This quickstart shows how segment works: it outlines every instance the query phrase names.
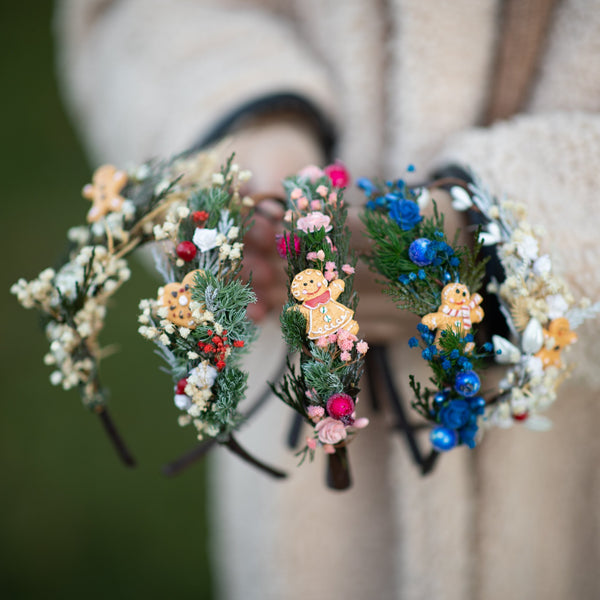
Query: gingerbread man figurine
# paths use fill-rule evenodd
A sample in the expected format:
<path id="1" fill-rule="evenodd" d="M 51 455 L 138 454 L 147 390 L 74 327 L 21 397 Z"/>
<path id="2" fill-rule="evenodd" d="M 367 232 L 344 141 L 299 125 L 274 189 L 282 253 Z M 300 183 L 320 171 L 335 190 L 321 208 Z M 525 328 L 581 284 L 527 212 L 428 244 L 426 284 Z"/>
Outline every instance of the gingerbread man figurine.
<path id="1" fill-rule="evenodd" d="M 329 284 L 321 271 L 313 269 L 305 269 L 295 276 L 291 285 L 292 295 L 302 304 L 293 308 L 300 310 L 307 320 L 307 335 L 309 339 L 314 340 L 320 337 L 336 333 L 342 328 L 353 334 L 357 334 L 359 327 L 358 323 L 353 319 L 353 311 L 340 303 L 336 302 L 337 297 L 341 294 L 345 287 L 344 281 L 337 279 Z"/>
<path id="2" fill-rule="evenodd" d="M 449 329 L 456 332 L 460 332 L 465 336 L 471 329 L 473 323 L 482 322 L 484 315 L 484 311 L 479 305 L 482 301 L 482 297 L 477 293 L 471 295 L 467 287 L 460 283 L 449 283 L 442 290 L 441 299 L 441 305 L 436 313 L 429 313 L 422 318 L 422 323 L 432 330 L 437 330 L 435 341 L 437 347 L 441 348 L 440 342 L 441 332 Z M 465 352 L 471 352 L 474 348 L 474 343 L 470 342 L 465 347 Z"/>
<path id="3" fill-rule="evenodd" d="M 554 366 L 560 368 L 562 364 L 560 355 L 563 348 L 573 343 L 577 340 L 577 336 L 571 329 L 568 319 L 564 317 L 560 317 L 551 321 L 547 329 L 543 329 L 545 342 L 543 347 L 535 356 L 541 359 L 544 367 Z"/>
<path id="4" fill-rule="evenodd" d="M 203 273 L 202 270 L 197 269 L 188 273 L 183 279 L 182 283 L 176 282 L 167 284 L 163 288 L 162 295 L 158 297 L 159 305 L 168 307 L 167 319 L 177 326 L 182 326 L 192 330 L 196 328 L 196 324 L 193 319 L 190 304 L 192 300 L 192 291 L 197 273 Z"/>
<path id="5" fill-rule="evenodd" d="M 114 212 L 120 210 L 125 199 L 119 194 L 127 182 L 127 175 L 124 171 L 118 170 L 114 165 L 105 165 L 98 168 L 93 175 L 92 184 L 88 184 L 83 188 L 82 193 L 83 197 L 92 200 L 93 204 L 87 215 L 88 222 L 92 223 L 97 221 L 103 216 L 110 212 Z"/>

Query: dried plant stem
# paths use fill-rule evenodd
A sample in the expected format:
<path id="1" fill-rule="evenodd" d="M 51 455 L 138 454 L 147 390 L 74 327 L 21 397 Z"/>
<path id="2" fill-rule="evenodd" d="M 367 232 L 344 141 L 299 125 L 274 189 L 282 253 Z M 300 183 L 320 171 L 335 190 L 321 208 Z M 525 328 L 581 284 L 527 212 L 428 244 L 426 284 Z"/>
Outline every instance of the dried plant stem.
<path id="1" fill-rule="evenodd" d="M 118 431 L 115 424 L 110 415 L 106 406 L 101 406 L 96 411 L 109 438 L 123 464 L 129 467 L 132 467 L 136 466 L 136 462 Z"/>

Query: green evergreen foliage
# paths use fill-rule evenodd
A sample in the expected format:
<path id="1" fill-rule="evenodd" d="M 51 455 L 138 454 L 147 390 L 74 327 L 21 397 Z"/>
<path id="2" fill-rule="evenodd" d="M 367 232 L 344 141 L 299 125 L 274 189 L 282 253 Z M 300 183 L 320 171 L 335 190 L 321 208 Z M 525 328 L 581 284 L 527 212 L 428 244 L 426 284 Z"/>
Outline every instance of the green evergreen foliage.
<path id="1" fill-rule="evenodd" d="M 288 302 L 284 307 L 280 316 L 280 320 L 282 335 L 291 352 L 300 352 L 305 342 L 306 334 L 306 319 L 302 313 L 297 309 L 298 305 L 294 299 L 293 304 Z"/>

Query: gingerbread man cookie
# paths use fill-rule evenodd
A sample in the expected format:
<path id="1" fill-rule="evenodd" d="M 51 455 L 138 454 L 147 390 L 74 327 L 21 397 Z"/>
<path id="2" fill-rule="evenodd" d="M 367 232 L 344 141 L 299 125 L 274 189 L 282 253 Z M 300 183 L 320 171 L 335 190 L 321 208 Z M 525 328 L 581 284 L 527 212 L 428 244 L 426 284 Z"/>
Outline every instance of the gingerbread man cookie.
<path id="1" fill-rule="evenodd" d="M 176 282 L 168 284 L 164 286 L 162 295 L 158 299 L 160 305 L 168 307 L 169 311 L 166 318 L 174 324 L 178 326 L 183 326 L 191 329 L 195 329 L 196 325 L 192 317 L 192 313 L 190 308 L 191 296 L 191 290 L 194 284 L 195 274 L 204 272 L 197 268 L 186 275 L 181 283 Z"/>
<path id="2" fill-rule="evenodd" d="M 573 343 L 577 340 L 577 335 L 571 330 L 568 318 L 562 317 L 551 321 L 547 329 L 543 329 L 545 342 L 543 347 L 535 356 L 541 359 L 544 367 L 553 366 L 560 368 L 562 364 L 560 356 L 561 350 L 565 347 Z"/>
<path id="3" fill-rule="evenodd" d="M 442 288 L 441 305 L 436 313 L 429 313 L 422 318 L 421 322 L 432 330 L 437 330 L 435 341 L 437 347 L 441 348 L 440 342 L 441 332 L 449 329 L 456 332 L 460 332 L 464 335 L 470 331 L 473 323 L 482 322 L 484 315 L 484 311 L 479 305 L 482 301 L 482 297 L 477 293 L 471 295 L 467 287 L 460 283 L 451 283 Z M 465 351 L 470 352 L 474 349 L 474 345 L 471 341 L 465 347 Z"/>
<path id="4" fill-rule="evenodd" d="M 345 287 L 344 281 L 337 279 L 329 284 L 321 271 L 312 269 L 306 269 L 295 276 L 291 285 L 291 293 L 302 305 L 293 308 L 300 310 L 307 320 L 307 337 L 312 340 L 335 333 L 342 329 L 356 335 L 360 326 L 353 318 L 353 311 L 340 303 L 336 302 L 336 298 L 341 294 Z"/>
<path id="5" fill-rule="evenodd" d="M 124 171 L 118 170 L 112 165 L 105 165 L 100 167 L 94 172 L 92 184 L 87 184 L 83 189 L 82 193 L 83 197 L 92 200 L 93 204 L 87 215 L 87 221 L 91 223 L 95 222 L 108 213 L 120 210 L 125 199 L 119 195 L 121 191 L 127 182 L 127 175 Z"/>

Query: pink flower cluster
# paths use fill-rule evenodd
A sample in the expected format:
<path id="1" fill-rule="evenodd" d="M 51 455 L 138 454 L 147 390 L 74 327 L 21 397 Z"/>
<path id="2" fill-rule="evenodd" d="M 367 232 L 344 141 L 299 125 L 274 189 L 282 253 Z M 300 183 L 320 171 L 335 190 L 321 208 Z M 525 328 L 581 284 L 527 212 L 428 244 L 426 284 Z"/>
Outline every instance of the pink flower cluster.
<path id="1" fill-rule="evenodd" d="M 326 262 L 324 275 L 328 282 L 330 282 L 338 278 L 338 273 L 336 269 L 337 268 L 335 262 L 329 261 Z"/>
<path id="2" fill-rule="evenodd" d="M 340 358 L 342 361 L 347 362 L 351 360 L 351 352 L 354 346 L 359 354 L 364 355 L 368 351 L 369 345 L 364 341 L 359 339 L 353 334 L 341 328 L 337 333 L 319 337 L 316 342 L 317 347 L 321 348 L 325 348 L 330 344 L 338 343 L 337 345 L 341 351 Z"/>
<path id="3" fill-rule="evenodd" d="M 324 261 L 325 257 L 325 254 L 323 250 L 320 250 L 316 252 L 311 252 L 307 253 L 306 257 L 308 261 L 318 261 L 316 260 Z"/>

